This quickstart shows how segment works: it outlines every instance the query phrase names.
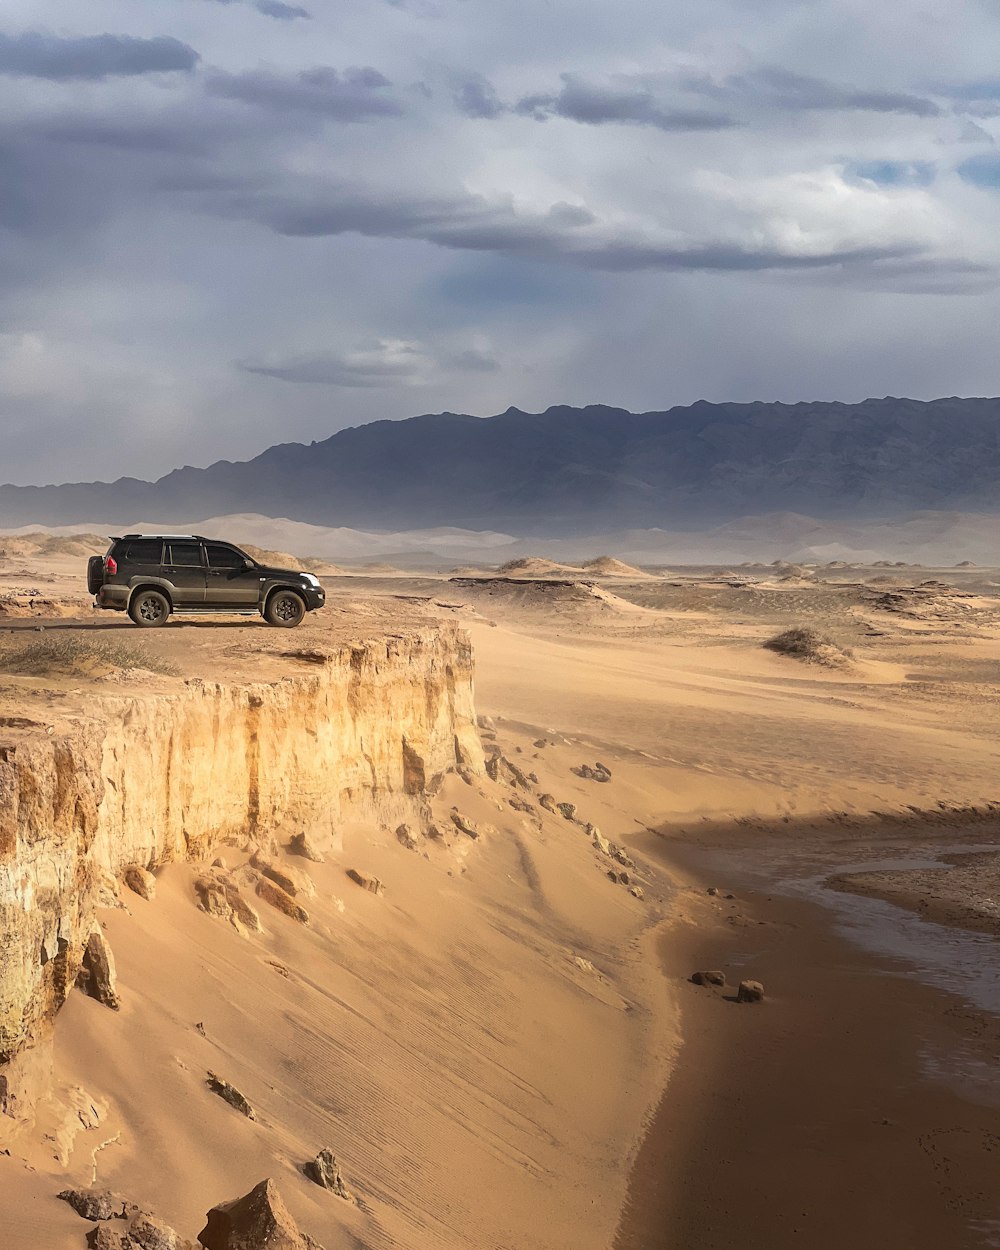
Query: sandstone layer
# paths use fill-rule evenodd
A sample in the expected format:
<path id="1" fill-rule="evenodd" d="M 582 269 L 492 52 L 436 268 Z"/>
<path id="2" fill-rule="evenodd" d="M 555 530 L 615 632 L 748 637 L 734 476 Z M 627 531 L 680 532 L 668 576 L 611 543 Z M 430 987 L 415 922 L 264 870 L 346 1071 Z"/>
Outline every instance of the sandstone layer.
<path id="1" fill-rule="evenodd" d="M 290 826 L 327 839 L 345 812 L 368 812 L 388 822 L 417 817 L 425 795 L 442 775 L 457 768 L 482 771 L 474 718 L 471 646 L 464 631 L 446 626 L 331 648 L 308 673 L 268 683 L 229 684 L 191 679 L 169 693 L 127 698 L 98 697 L 65 733 L 1 730 L 0 745 L 0 1065 L 8 1063 L 28 1041 L 41 1038 L 76 980 L 101 896 L 131 864 L 152 870 L 173 860 L 205 858 L 219 844 L 267 840 L 278 826 Z M 10 1112 L 11 1087 L 0 1070 L 0 1109 Z"/>

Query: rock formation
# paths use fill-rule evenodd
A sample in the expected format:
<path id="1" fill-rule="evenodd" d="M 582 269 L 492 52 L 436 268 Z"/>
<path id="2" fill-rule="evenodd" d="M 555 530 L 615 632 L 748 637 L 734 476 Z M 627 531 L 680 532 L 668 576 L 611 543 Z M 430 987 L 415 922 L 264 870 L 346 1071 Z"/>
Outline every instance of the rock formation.
<path id="1" fill-rule="evenodd" d="M 463 630 L 448 626 L 333 648 L 320 668 L 274 684 L 231 685 L 191 679 L 174 693 L 93 700 L 91 714 L 62 733 L 19 736 L 15 745 L 0 744 L 0 1072 L 28 1041 L 43 1038 L 87 958 L 89 985 L 105 958 L 94 935 L 95 911 L 106 883 L 134 865 L 159 866 L 178 859 L 211 860 L 220 845 L 259 843 L 286 821 L 305 831 L 329 832 L 348 810 L 387 822 L 419 818 L 423 796 L 412 789 L 418 772 L 429 789 L 450 769 L 483 768 L 472 698 L 472 649 Z M 202 897 L 221 897 L 212 885 Z"/>
<path id="2" fill-rule="evenodd" d="M 283 1201 L 273 1181 L 268 1177 L 243 1197 L 214 1207 L 207 1213 L 207 1224 L 197 1238 L 205 1250 L 323 1250 L 309 1237 L 301 1233 Z"/>
<path id="3" fill-rule="evenodd" d="M 336 1157 L 329 1148 L 325 1148 L 317 1154 L 316 1158 L 305 1165 L 304 1171 L 308 1177 L 321 1187 L 331 1191 L 341 1198 L 348 1201 L 353 1200 L 344 1180 Z"/>

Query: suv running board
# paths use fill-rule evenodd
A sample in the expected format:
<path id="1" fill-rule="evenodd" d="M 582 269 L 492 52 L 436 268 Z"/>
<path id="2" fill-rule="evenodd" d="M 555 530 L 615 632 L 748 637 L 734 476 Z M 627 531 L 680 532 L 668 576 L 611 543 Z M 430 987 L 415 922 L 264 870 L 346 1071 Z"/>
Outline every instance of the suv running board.
<path id="1" fill-rule="evenodd" d="M 220 606 L 199 607 L 185 606 L 171 609 L 171 615 L 189 614 L 194 615 L 200 614 L 254 616 L 261 615 L 259 608 L 227 608 Z"/>

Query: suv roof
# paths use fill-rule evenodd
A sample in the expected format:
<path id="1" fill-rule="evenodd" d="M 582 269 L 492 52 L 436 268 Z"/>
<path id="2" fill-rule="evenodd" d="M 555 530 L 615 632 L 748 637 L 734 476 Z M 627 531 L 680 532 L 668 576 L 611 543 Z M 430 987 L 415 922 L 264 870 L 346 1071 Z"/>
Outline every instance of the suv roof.
<path id="1" fill-rule="evenodd" d="M 133 532 L 118 536 L 108 536 L 114 541 L 121 541 L 125 539 L 183 539 L 199 541 L 221 541 L 207 539 L 202 536 L 192 534 L 170 533 L 145 533 Z"/>

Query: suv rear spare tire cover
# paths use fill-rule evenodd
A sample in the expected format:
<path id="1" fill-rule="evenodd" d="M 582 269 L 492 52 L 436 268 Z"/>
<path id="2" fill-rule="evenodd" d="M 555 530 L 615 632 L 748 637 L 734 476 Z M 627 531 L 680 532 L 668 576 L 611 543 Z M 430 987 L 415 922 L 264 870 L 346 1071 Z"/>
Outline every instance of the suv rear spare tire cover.
<path id="1" fill-rule="evenodd" d="M 88 559 L 87 574 L 87 580 L 88 592 L 92 595 L 96 595 L 102 587 L 104 575 L 104 559 L 100 556 L 93 556 Z"/>

